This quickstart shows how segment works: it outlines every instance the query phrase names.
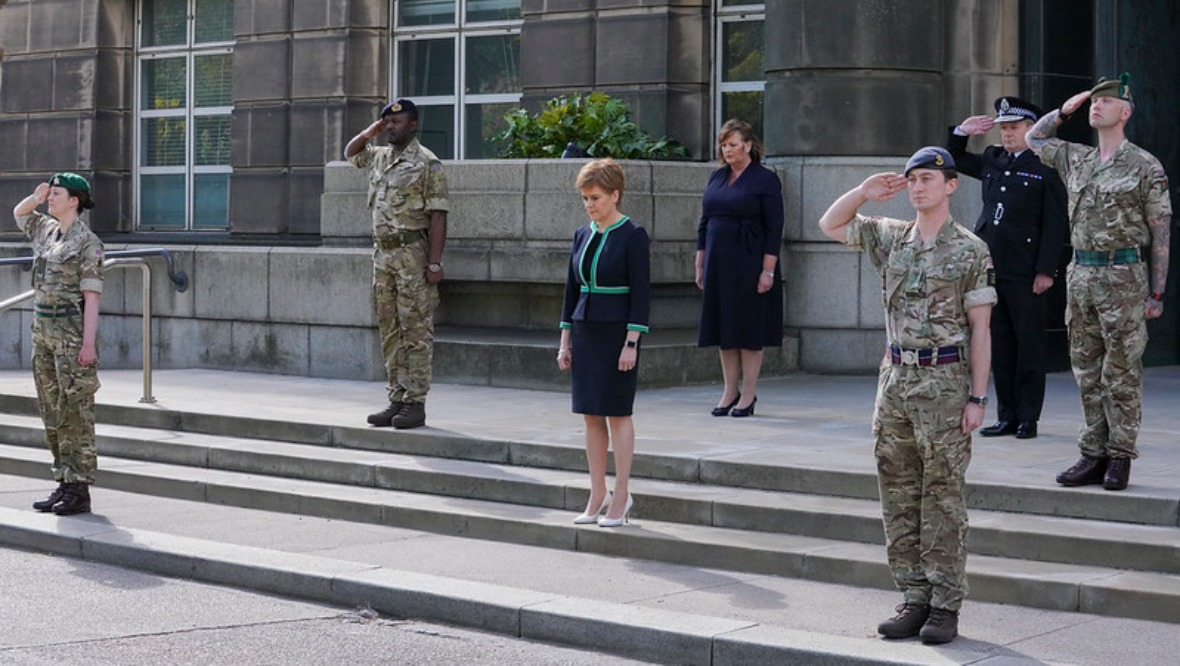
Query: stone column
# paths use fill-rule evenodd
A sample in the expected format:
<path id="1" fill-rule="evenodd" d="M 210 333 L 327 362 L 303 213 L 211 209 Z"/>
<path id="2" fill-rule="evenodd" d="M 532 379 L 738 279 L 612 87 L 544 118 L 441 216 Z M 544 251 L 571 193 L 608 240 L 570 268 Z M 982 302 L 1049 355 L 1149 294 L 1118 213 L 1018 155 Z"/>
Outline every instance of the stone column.
<path id="1" fill-rule="evenodd" d="M 653 137 L 666 135 L 687 145 L 695 157 L 707 156 L 711 143 L 709 82 L 712 47 L 710 41 L 711 3 L 707 0 L 522 0 L 521 65 L 524 107 L 534 109 L 555 96 L 601 91 L 626 101 L 631 106 L 634 120 Z"/>
<path id="2" fill-rule="evenodd" d="M 372 121 L 388 93 L 389 3 L 385 0 L 251 0 L 235 4 L 235 31 L 233 141 L 230 215 L 233 234 L 318 234 L 324 165 L 341 157 L 345 142 Z"/>
<path id="3" fill-rule="evenodd" d="M 0 65 L 0 147 L 0 201 L 15 203 L 55 172 L 68 170 L 80 173 L 92 182 L 94 197 L 98 205 L 89 218 L 94 229 L 101 231 L 129 230 L 132 119 L 134 10 L 131 3 L 115 0 L 64 3 L 27 0 L 16 0 L 0 5 L 0 45 L 3 49 L 3 61 Z M 10 215 L 0 216 L 0 231 L 16 230 Z"/>

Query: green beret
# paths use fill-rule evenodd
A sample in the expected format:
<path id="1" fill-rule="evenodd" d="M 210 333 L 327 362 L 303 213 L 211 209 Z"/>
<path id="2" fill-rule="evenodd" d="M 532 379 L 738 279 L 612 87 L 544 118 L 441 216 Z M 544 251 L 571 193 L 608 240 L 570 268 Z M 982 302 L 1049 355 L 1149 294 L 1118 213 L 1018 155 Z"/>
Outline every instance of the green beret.
<path id="1" fill-rule="evenodd" d="M 68 172 L 63 172 L 54 175 L 51 179 L 49 184 L 52 186 L 59 186 L 71 190 L 77 190 L 89 192 L 91 188 L 85 178 L 77 174 Z"/>
<path id="2" fill-rule="evenodd" d="M 1124 72 L 1119 76 L 1118 80 L 1108 80 L 1102 77 L 1096 86 L 1091 90 L 1091 98 L 1102 97 L 1113 97 L 1125 100 L 1129 102 L 1133 102 L 1130 83 L 1131 76 L 1128 72 Z"/>

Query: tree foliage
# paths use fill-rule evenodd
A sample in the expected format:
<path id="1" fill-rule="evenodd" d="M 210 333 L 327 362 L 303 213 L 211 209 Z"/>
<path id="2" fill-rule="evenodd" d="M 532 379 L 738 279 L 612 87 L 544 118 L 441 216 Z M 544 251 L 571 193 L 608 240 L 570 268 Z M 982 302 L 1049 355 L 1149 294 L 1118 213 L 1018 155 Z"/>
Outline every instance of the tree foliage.
<path id="1" fill-rule="evenodd" d="M 505 115 L 507 128 L 493 139 L 498 142 L 507 142 L 499 155 L 506 158 L 560 157 L 571 141 L 593 157 L 611 157 L 621 159 L 688 159 L 689 151 L 677 141 L 664 137 L 653 140 L 632 121 L 628 104 L 600 92 L 595 92 L 587 95 L 563 96 L 549 100 L 538 114 L 532 115 L 522 108 Z"/>

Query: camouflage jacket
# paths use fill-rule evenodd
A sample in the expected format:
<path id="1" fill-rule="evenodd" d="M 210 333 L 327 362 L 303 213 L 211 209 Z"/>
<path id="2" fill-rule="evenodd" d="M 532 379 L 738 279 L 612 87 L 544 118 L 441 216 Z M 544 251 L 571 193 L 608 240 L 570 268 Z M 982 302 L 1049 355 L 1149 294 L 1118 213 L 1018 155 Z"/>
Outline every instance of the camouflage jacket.
<path id="1" fill-rule="evenodd" d="M 78 220 L 63 233 L 59 221 L 48 215 L 35 212 L 16 218 L 17 225 L 32 242 L 34 265 L 32 280 L 35 291 L 34 302 L 41 305 L 73 305 L 82 308 L 82 291 L 103 292 L 103 244 L 84 222 Z"/>
<path id="2" fill-rule="evenodd" d="M 907 348 L 967 347 L 971 338 L 967 312 L 971 307 L 996 304 L 995 277 L 987 244 L 949 217 L 932 241 L 925 242 L 918 232 L 916 221 L 857 215 L 848 225 L 846 245 L 863 251 L 882 279 L 887 336 L 889 343 Z"/>
<path id="3" fill-rule="evenodd" d="M 372 213 L 374 239 L 380 240 L 397 232 L 428 229 L 430 225 L 430 212 L 449 210 L 447 183 L 441 163 L 434 153 L 420 144 L 415 137 L 401 153 L 395 153 L 393 147 L 368 145 L 348 160 L 357 168 L 368 169 L 368 205 Z"/>
<path id="4" fill-rule="evenodd" d="M 1061 173 L 1068 192 L 1072 246 L 1076 249 L 1090 251 L 1108 251 L 1131 247 L 1147 247 L 1152 242 L 1148 222 L 1172 214 L 1167 177 L 1161 164 L 1153 155 L 1125 139 L 1106 163 L 1101 162 L 1098 148 L 1053 138 L 1040 149 L 1041 159 Z"/>

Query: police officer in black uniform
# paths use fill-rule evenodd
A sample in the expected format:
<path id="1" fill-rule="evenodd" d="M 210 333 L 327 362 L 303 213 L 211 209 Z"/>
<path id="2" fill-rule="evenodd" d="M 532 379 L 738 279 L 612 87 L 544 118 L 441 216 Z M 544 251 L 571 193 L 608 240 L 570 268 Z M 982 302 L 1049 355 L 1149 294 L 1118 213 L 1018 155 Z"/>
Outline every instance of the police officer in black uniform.
<path id="1" fill-rule="evenodd" d="M 985 438 L 1012 434 L 1023 439 L 1036 437 L 1045 389 L 1045 333 L 1047 314 L 1047 292 L 1052 286 L 1068 231 L 1068 208 L 1066 190 L 1055 170 L 1043 164 L 1027 146 L 1024 135 L 1041 115 L 1039 107 L 1016 97 L 1006 96 L 995 99 L 996 116 L 971 116 L 949 131 L 946 145 L 961 173 L 981 180 L 984 206 L 974 230 L 989 246 L 996 272 L 998 301 L 991 318 L 992 348 L 992 369 L 997 400 L 998 422 L 979 431 Z M 998 124 L 1002 145 L 988 146 L 981 155 L 967 152 L 968 136 L 984 134 Z"/>

